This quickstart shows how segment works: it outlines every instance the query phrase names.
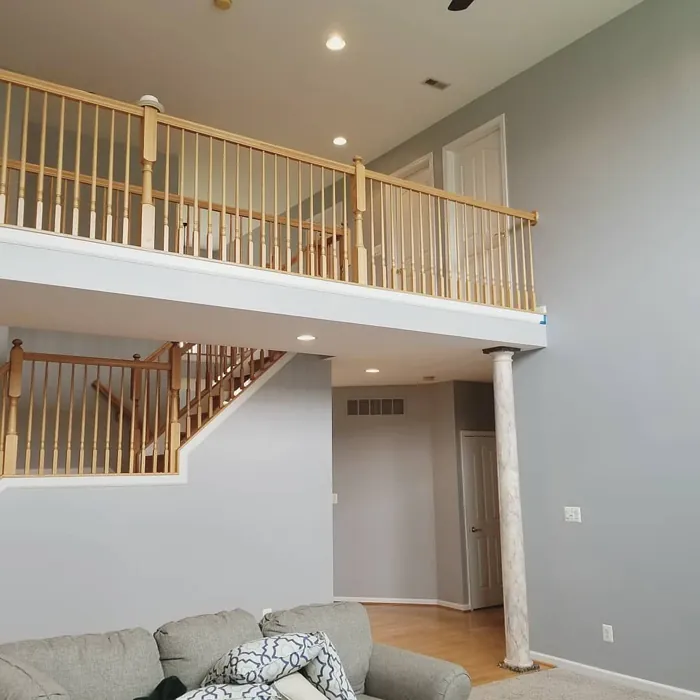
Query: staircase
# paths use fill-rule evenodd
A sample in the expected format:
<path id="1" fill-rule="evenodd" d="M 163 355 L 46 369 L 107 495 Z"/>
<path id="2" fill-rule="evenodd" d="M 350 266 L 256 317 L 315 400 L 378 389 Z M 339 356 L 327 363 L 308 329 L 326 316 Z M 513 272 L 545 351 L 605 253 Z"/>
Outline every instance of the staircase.
<path id="1" fill-rule="evenodd" d="M 20 341 L 14 341 L 10 362 L 0 368 L 0 476 L 38 476 L 168 474 L 177 473 L 179 449 L 283 356 L 281 352 L 229 346 L 176 342 L 167 342 L 143 360 L 136 354 L 132 360 L 83 357 L 25 352 Z"/>

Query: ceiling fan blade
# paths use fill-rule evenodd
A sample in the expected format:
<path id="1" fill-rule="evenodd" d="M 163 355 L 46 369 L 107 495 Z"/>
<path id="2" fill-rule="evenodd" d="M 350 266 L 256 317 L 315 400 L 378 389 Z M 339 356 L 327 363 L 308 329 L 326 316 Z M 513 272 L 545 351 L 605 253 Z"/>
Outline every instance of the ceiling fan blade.
<path id="1" fill-rule="evenodd" d="M 448 10 L 453 11 L 460 11 L 465 10 L 470 7 L 474 0 L 452 0 L 449 5 Z"/>

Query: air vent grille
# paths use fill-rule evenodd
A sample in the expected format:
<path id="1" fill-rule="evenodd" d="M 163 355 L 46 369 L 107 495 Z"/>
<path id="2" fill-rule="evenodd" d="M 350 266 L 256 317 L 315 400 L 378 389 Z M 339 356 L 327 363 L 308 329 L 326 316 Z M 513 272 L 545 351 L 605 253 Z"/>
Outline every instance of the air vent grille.
<path id="1" fill-rule="evenodd" d="M 379 416 L 404 415 L 405 411 L 404 399 L 380 398 L 374 398 L 370 399 L 352 399 L 347 401 L 347 416 Z"/>
<path id="2" fill-rule="evenodd" d="M 442 91 L 447 89 L 450 85 L 450 84 L 439 80 L 434 78 L 428 78 L 423 81 L 423 85 L 425 85 L 438 90 Z"/>

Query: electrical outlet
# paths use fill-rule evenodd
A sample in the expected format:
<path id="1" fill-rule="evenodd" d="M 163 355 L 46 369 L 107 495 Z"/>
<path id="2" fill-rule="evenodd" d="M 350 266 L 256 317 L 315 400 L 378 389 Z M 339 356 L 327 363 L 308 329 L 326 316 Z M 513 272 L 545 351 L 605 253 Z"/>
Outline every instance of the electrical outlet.
<path id="1" fill-rule="evenodd" d="M 568 506 L 564 508 L 565 522 L 580 523 L 582 522 L 581 513 L 581 507 L 574 507 Z"/>
<path id="2" fill-rule="evenodd" d="M 603 641 L 609 643 L 614 643 L 613 627 L 607 624 L 603 624 L 602 627 Z"/>

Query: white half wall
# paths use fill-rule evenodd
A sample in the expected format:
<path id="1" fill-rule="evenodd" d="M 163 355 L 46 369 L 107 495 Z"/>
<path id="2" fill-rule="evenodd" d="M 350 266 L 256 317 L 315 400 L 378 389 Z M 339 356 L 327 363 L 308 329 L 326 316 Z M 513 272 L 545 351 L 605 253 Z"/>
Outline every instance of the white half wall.
<path id="1" fill-rule="evenodd" d="M 242 606 L 258 617 L 264 607 L 281 608 L 310 602 L 330 602 L 333 596 L 331 391 L 329 364 L 313 356 L 298 356 L 285 366 L 239 408 L 219 422 L 203 442 L 190 449 L 187 484 L 125 487 L 89 486 L 57 488 L 11 488 L 0 494 L 0 531 L 4 532 L 2 551 L 3 569 L 13 573 L 0 577 L 0 642 L 30 638 L 104 631 L 140 625 L 152 630 L 170 619 Z"/>

